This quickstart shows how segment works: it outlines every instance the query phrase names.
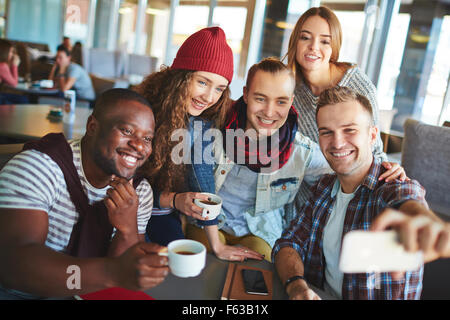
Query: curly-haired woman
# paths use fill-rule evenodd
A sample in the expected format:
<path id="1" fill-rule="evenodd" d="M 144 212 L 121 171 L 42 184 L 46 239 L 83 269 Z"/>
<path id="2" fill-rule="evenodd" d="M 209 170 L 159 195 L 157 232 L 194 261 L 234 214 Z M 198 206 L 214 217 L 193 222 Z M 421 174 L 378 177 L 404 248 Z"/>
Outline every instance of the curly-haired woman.
<path id="1" fill-rule="evenodd" d="M 198 192 L 214 192 L 213 164 L 187 165 L 176 160 L 178 155 L 173 153 L 181 142 L 175 138 L 180 131 L 188 132 L 186 139 L 191 150 L 200 128 L 203 133 L 213 127 L 219 128 L 223 126 L 227 112 L 231 104 L 229 85 L 233 75 L 233 53 L 227 43 L 224 31 L 219 26 L 203 29 L 189 36 L 178 51 L 171 67 L 163 67 L 161 71 L 153 73 L 146 77 L 136 90 L 150 101 L 155 117 L 156 125 L 153 143 L 153 152 L 143 169 L 154 190 L 154 210 L 146 231 L 151 241 L 165 245 L 172 240 L 183 238 L 179 211 L 191 217 L 202 220 L 202 209 L 193 203 L 194 199 L 208 199 Z M 188 186 L 186 177 L 190 176 L 195 178 L 195 170 L 211 170 L 210 181 L 197 181 L 196 187 Z M 207 147 L 208 142 L 201 138 L 203 147 Z"/>

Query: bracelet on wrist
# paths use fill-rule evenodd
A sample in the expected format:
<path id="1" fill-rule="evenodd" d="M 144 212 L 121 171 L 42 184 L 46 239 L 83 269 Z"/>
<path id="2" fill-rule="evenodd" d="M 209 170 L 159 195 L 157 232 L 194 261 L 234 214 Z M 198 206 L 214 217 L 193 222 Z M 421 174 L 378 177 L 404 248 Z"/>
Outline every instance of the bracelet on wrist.
<path id="1" fill-rule="evenodd" d="M 301 279 L 306 281 L 307 280 L 303 277 L 305 276 L 298 275 L 294 275 L 296 276 L 293 276 L 287 279 L 284 285 L 285 291 L 287 287 L 290 283 L 291 283 L 297 280 Z"/>
<path id="2" fill-rule="evenodd" d="M 176 207 L 175 202 L 176 196 L 181 192 L 176 192 L 173 197 L 172 204 L 173 209 L 178 210 Z"/>

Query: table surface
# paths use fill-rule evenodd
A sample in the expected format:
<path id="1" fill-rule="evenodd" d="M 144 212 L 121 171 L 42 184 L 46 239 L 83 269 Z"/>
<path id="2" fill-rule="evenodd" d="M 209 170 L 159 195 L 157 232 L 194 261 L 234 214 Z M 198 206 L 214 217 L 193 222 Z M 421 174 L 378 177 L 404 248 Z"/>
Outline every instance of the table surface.
<path id="1" fill-rule="evenodd" d="M 206 266 L 198 277 L 184 278 L 180 278 L 173 275 L 169 274 L 163 283 L 155 287 L 145 291 L 149 295 L 158 300 L 220 300 L 226 276 L 229 263 L 233 263 L 242 264 L 251 267 L 256 267 L 267 270 L 273 271 L 273 292 L 272 296 L 273 300 L 281 300 L 289 298 L 286 294 L 273 264 L 266 261 L 249 260 L 245 262 L 230 262 L 221 260 L 217 258 L 212 254 L 207 254 Z M 312 287 L 313 290 L 324 300 L 334 299 L 331 296 L 319 289 Z"/>
<path id="2" fill-rule="evenodd" d="M 56 88 L 43 88 L 39 86 L 33 86 L 29 84 L 25 83 L 19 83 L 16 87 L 6 86 L 2 87 L 2 91 L 8 93 L 20 94 L 41 95 L 53 95 L 51 96 L 58 94 L 60 90 Z"/>
<path id="3" fill-rule="evenodd" d="M 84 134 L 87 120 L 92 111 L 87 108 L 75 108 L 75 120 L 73 124 L 66 124 L 62 122 L 62 119 L 54 120 L 47 118 L 49 111 L 55 106 L 40 104 L 25 104 L 21 105 L 17 105 L 0 105 L 0 136 L 22 140 L 25 142 L 31 140 L 36 140 L 44 136 L 49 133 L 56 132 L 54 133 L 63 132 L 67 139 L 81 138 Z"/>

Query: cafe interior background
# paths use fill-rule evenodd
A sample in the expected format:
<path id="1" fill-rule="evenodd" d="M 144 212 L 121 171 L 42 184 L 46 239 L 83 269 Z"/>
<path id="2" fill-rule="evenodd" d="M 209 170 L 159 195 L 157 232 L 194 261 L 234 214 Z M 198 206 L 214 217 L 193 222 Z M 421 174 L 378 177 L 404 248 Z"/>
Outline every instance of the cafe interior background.
<path id="1" fill-rule="evenodd" d="M 437 141 L 432 135 L 449 140 L 449 130 L 441 131 L 443 127 L 450 126 L 450 91 L 449 87 L 450 61 L 450 0 L 336 0 L 332 1 L 302 0 L 0 0 L 0 37 L 21 42 L 31 49 L 20 53 L 19 77 L 33 81 L 47 78 L 50 69 L 41 56 L 51 57 L 64 36 L 81 43 L 79 62 L 101 86 L 126 87 L 138 84 L 148 74 L 159 69 L 162 64 L 170 65 L 179 47 L 191 33 L 208 26 L 221 26 L 234 53 L 234 75 L 231 85 L 232 99 L 240 98 L 246 74 L 251 65 L 266 57 L 273 56 L 283 58 L 287 52 L 289 37 L 297 20 L 309 7 L 324 5 L 334 10 L 342 25 L 343 39 L 339 61 L 354 62 L 365 72 L 376 86 L 380 115 L 380 129 L 387 154 L 391 161 L 402 162 L 402 146 L 405 135 L 405 119 L 412 118 L 427 126 L 425 130 L 431 143 Z M 444 219 L 450 220 L 450 207 L 448 173 L 450 169 L 450 150 L 437 146 L 436 155 L 421 155 L 432 159 L 439 157 L 436 170 L 443 170 L 442 181 L 420 181 L 441 202 L 436 207 Z M 424 175 L 431 168 L 427 166 L 420 169 Z M 450 288 L 450 278 L 446 282 Z"/>

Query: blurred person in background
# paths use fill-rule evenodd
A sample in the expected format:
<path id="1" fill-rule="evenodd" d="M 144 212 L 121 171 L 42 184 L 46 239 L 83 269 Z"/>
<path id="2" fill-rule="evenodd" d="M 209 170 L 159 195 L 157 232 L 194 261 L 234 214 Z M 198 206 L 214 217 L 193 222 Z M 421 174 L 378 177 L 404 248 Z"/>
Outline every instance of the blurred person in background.
<path id="1" fill-rule="evenodd" d="M 6 85 L 10 87 L 16 87 L 18 83 L 19 78 L 18 73 L 18 67 L 20 63 L 20 59 L 16 52 L 14 47 L 12 43 L 4 39 L 0 39 L 0 85 Z M 24 96 L 8 93 L 0 93 L 0 104 L 9 104 L 28 103 L 28 99 Z"/>
<path id="2" fill-rule="evenodd" d="M 54 86 L 63 92 L 70 89 L 75 90 L 77 99 L 94 100 L 95 98 L 95 90 L 94 92 L 92 81 L 87 71 L 77 64 L 71 61 L 71 51 L 62 45 L 59 45 L 57 51 L 55 63 L 49 75 L 49 79 L 54 81 Z"/>
<path id="3" fill-rule="evenodd" d="M 0 39 L 0 82 L 8 85 L 13 87 L 17 86 L 18 82 L 18 67 L 20 63 L 20 59 L 16 52 L 14 47 L 12 43 L 4 39 Z"/>

